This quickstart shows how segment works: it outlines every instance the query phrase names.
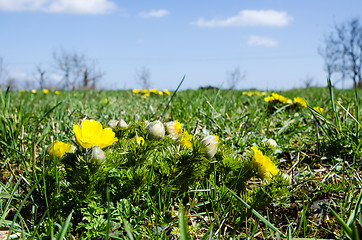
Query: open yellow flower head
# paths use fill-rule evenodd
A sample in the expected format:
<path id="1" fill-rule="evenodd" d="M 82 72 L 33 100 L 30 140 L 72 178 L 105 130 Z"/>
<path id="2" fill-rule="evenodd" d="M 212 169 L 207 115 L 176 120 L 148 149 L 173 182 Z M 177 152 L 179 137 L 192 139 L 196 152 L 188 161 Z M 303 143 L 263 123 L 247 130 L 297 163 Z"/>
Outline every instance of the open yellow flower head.
<path id="1" fill-rule="evenodd" d="M 275 164 L 271 161 L 269 157 L 263 155 L 263 153 L 254 145 L 251 149 L 253 150 L 254 154 L 252 160 L 254 166 L 258 172 L 260 176 L 264 178 L 264 179 L 271 180 L 274 175 L 278 173 L 279 170 L 276 168 Z"/>
<path id="2" fill-rule="evenodd" d="M 145 141 L 143 137 L 137 136 L 134 137 L 134 143 L 135 141 L 138 145 L 142 145 L 140 146 L 144 145 Z"/>
<path id="3" fill-rule="evenodd" d="M 313 107 L 313 109 L 319 113 L 325 113 L 325 109 L 318 107 Z"/>
<path id="4" fill-rule="evenodd" d="M 57 95 L 60 95 L 60 92 L 58 91 L 53 92 Z"/>
<path id="5" fill-rule="evenodd" d="M 44 89 L 42 90 L 44 94 L 48 94 L 49 92 L 49 90 L 48 89 Z"/>
<path id="6" fill-rule="evenodd" d="M 65 153 L 74 153 L 75 151 L 75 146 L 59 141 L 55 140 L 52 144 L 49 145 L 47 149 L 47 153 L 50 157 L 61 158 L 63 157 Z"/>
<path id="7" fill-rule="evenodd" d="M 278 102 L 286 104 L 291 104 L 293 103 L 291 99 L 287 98 L 276 93 L 272 93 L 272 95 L 267 97 L 266 96 L 264 100 L 267 102 Z"/>
<path id="8" fill-rule="evenodd" d="M 160 140 L 164 137 L 165 133 L 165 128 L 163 124 L 158 120 L 157 120 L 148 124 L 146 128 L 147 128 L 147 132 L 152 139 Z"/>
<path id="9" fill-rule="evenodd" d="M 162 91 L 164 92 L 163 93 L 167 95 L 170 95 L 170 92 L 166 89 Z"/>
<path id="10" fill-rule="evenodd" d="M 302 106 L 306 108 L 307 107 L 307 103 L 306 102 L 303 98 L 299 97 L 296 97 L 293 99 L 294 103 L 300 104 Z"/>
<path id="11" fill-rule="evenodd" d="M 160 91 L 156 89 L 152 89 L 150 90 L 149 91 L 149 92 L 155 94 L 159 95 L 163 95 L 163 92 Z"/>
<path id="12" fill-rule="evenodd" d="M 101 148 L 101 149 L 105 148 L 109 146 L 118 140 L 115 136 L 115 134 L 112 130 L 111 128 L 107 128 L 103 129 L 102 125 L 100 122 L 93 120 L 82 120 L 81 125 L 82 126 L 79 126 L 75 124 L 73 126 L 73 131 L 75 134 L 76 140 L 78 144 L 84 148 L 90 148 L 94 146 L 97 146 Z"/>
<path id="13" fill-rule="evenodd" d="M 166 132 L 173 138 L 175 138 L 179 137 L 182 132 L 182 128 L 180 122 L 177 120 L 176 120 L 169 122 L 165 123 Z"/>
<path id="14" fill-rule="evenodd" d="M 215 135 L 208 135 L 200 142 L 205 148 L 205 157 L 209 159 L 210 159 L 216 154 L 218 146 L 218 143 L 219 137 Z"/>
<path id="15" fill-rule="evenodd" d="M 191 141 L 193 137 L 194 136 L 190 134 L 186 131 L 184 132 L 175 140 L 175 144 L 178 145 L 180 145 L 182 147 L 186 147 L 190 149 L 192 149 L 192 145 Z"/>

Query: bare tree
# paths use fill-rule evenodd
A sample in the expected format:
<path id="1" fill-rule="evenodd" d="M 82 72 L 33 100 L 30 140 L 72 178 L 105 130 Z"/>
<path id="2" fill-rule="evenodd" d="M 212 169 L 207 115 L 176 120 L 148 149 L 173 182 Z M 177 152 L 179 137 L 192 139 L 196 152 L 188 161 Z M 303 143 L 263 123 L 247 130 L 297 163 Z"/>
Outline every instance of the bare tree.
<path id="1" fill-rule="evenodd" d="M 325 36 L 324 41 L 325 45 L 319 51 L 320 55 L 325 59 L 325 67 L 329 78 L 333 74 L 338 76 L 339 80 L 343 82 L 347 79 L 353 80 L 354 85 L 360 88 L 362 87 L 362 26 L 361 26 L 358 18 L 354 18 L 341 24 L 336 24 L 331 32 Z"/>
<path id="2" fill-rule="evenodd" d="M 18 81 L 13 77 L 8 77 L 5 82 L 5 83 L 4 87 L 7 88 L 11 89 L 9 90 L 14 90 L 16 89 L 18 85 Z"/>
<path id="3" fill-rule="evenodd" d="M 40 88 L 41 89 L 47 88 L 46 81 L 46 71 L 41 65 L 37 65 L 36 68 L 36 74 L 35 78 L 38 78 L 38 80 Z"/>
<path id="4" fill-rule="evenodd" d="M 60 83 L 62 89 L 71 89 L 73 90 L 83 88 L 95 88 L 97 82 L 103 77 L 103 73 L 99 70 L 96 69 L 96 65 L 94 61 L 92 61 L 83 54 L 79 54 L 75 52 L 68 52 L 61 48 L 60 52 L 53 52 L 53 57 L 55 61 L 55 66 L 58 71 L 62 74 L 62 79 Z"/>
<path id="5" fill-rule="evenodd" d="M 312 87 L 314 81 L 314 77 L 308 75 L 303 78 L 305 79 L 302 79 L 305 87 L 306 88 Z"/>
<path id="6" fill-rule="evenodd" d="M 140 88 L 146 89 L 150 89 L 151 85 L 150 76 L 151 76 L 150 71 L 148 68 L 144 67 L 142 67 L 141 70 L 136 70 L 136 79 L 137 83 L 142 87 Z"/>
<path id="7" fill-rule="evenodd" d="M 246 78 L 246 73 L 241 73 L 240 67 L 238 66 L 232 71 L 227 73 L 227 80 L 229 88 L 230 89 L 235 89 L 239 83 L 241 81 Z"/>

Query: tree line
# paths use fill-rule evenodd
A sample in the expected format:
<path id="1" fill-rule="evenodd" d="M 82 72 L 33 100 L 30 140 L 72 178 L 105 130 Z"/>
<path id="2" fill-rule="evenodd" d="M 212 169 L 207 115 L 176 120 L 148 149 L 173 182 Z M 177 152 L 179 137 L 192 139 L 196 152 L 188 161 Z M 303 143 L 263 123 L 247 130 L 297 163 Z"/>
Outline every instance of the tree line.
<path id="1" fill-rule="evenodd" d="M 96 89 L 97 85 L 101 80 L 104 75 L 104 73 L 98 66 L 96 62 L 84 54 L 63 50 L 65 49 L 61 49 L 53 52 L 53 61 L 50 68 L 45 68 L 40 64 L 35 66 L 34 75 L 32 78 L 23 79 L 21 85 L 18 79 L 8 75 L 4 66 L 2 57 L 0 60 L 0 87 L 4 89 L 5 88 L 16 89 L 22 87 L 22 88 L 31 89 L 37 88 L 42 89 L 60 89 L 67 90 L 90 89 Z M 58 76 L 56 80 L 54 75 Z"/>

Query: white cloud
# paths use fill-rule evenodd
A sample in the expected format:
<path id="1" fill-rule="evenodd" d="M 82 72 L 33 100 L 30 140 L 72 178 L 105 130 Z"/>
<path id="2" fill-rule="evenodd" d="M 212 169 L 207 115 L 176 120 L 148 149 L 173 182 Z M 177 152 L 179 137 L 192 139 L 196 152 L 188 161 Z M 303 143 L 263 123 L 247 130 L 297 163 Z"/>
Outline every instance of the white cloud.
<path id="1" fill-rule="evenodd" d="M 272 10 L 244 10 L 239 12 L 236 16 L 232 16 L 225 19 L 218 19 L 206 20 L 201 17 L 198 21 L 191 23 L 201 27 L 230 27 L 235 26 L 239 27 L 254 26 L 272 26 L 281 27 L 287 25 L 294 18 L 290 16 L 285 12 L 278 11 Z"/>
<path id="2" fill-rule="evenodd" d="M 250 46 L 259 46 L 274 47 L 278 45 L 278 43 L 277 41 L 270 38 L 258 36 L 253 35 L 251 36 L 250 36 L 247 42 L 247 45 Z"/>
<path id="3" fill-rule="evenodd" d="M 143 18 L 160 18 L 165 16 L 169 14 L 169 11 L 164 9 L 160 9 L 158 10 L 151 10 L 147 12 L 143 12 L 145 11 L 139 13 L 139 16 Z"/>
<path id="4" fill-rule="evenodd" d="M 103 14 L 108 13 L 117 9 L 117 7 L 115 3 L 108 0 L 0 0 L 0 11 L 38 11 L 52 13 L 60 13 L 83 14 Z"/>

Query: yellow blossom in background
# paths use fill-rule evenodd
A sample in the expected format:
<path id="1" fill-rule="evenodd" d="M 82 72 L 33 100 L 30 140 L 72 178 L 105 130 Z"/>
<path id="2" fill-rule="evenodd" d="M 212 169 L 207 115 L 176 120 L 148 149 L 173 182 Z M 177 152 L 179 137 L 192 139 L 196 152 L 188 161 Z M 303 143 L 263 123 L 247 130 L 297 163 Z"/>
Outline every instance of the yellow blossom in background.
<path id="1" fill-rule="evenodd" d="M 75 97 L 78 95 L 75 93 L 72 95 Z"/>
<path id="2" fill-rule="evenodd" d="M 20 89 L 19 92 L 22 93 L 26 91 L 24 89 Z"/>
<path id="3" fill-rule="evenodd" d="M 105 104 L 109 103 L 109 102 L 108 98 L 103 98 L 105 99 L 101 99 L 100 102 L 101 104 Z"/>
<path id="4" fill-rule="evenodd" d="M 296 97 L 293 99 L 294 103 L 297 103 L 301 105 L 306 108 L 307 107 L 307 103 L 306 102 L 303 98 L 299 97 Z"/>
<path id="5" fill-rule="evenodd" d="M 264 179 L 271 180 L 274 175 L 278 173 L 279 170 L 277 169 L 275 165 L 270 159 L 270 158 L 264 155 L 263 154 L 260 150 L 259 151 L 255 145 L 251 148 L 253 150 L 254 154 L 252 160 L 254 166 L 258 172 L 260 176 L 264 178 Z"/>
<path id="6" fill-rule="evenodd" d="M 44 94 L 48 94 L 49 92 L 49 90 L 48 89 L 44 89 L 42 90 Z"/>
<path id="7" fill-rule="evenodd" d="M 313 109 L 319 113 L 325 113 L 325 109 L 318 107 L 313 107 Z"/>
<path id="8" fill-rule="evenodd" d="M 30 91 L 34 94 L 38 93 L 37 92 L 37 91 L 33 89 L 33 90 Z"/>
<path id="9" fill-rule="evenodd" d="M 194 136 L 190 134 L 186 131 L 184 132 L 175 140 L 175 144 L 178 145 L 180 145 L 182 147 L 186 147 L 190 149 L 192 149 L 192 145 L 191 141 L 193 137 Z"/>
<path id="10" fill-rule="evenodd" d="M 78 144 L 84 148 L 90 148 L 94 146 L 98 146 L 102 149 L 111 145 L 118 140 L 115 136 L 115 134 L 112 130 L 111 128 L 103 128 L 102 124 L 100 122 L 93 120 L 82 120 L 81 125 L 82 126 L 79 126 L 75 124 L 73 126 L 73 132 L 75 133 L 75 137 Z"/>
<path id="11" fill-rule="evenodd" d="M 163 92 L 160 91 L 156 89 L 153 89 L 149 90 L 149 92 L 154 94 L 163 95 Z"/>
<path id="12" fill-rule="evenodd" d="M 146 98 L 147 97 L 151 95 L 151 94 L 160 95 L 164 95 L 164 94 L 168 95 L 171 93 L 167 90 L 161 91 L 156 89 L 152 89 L 148 90 L 149 89 L 138 90 L 140 89 L 135 89 L 131 91 L 135 94 L 139 94 L 143 96 L 142 97 Z"/>
<path id="13" fill-rule="evenodd" d="M 242 94 L 248 96 L 256 96 L 254 95 L 261 96 L 265 96 L 266 94 L 266 92 L 254 91 L 243 91 Z"/>
<path id="14" fill-rule="evenodd" d="M 285 97 L 276 93 L 272 93 L 272 95 L 267 97 L 266 96 L 264 100 L 269 103 L 270 102 L 278 102 L 286 104 L 291 104 L 293 103 L 291 99 Z"/>
<path id="15" fill-rule="evenodd" d="M 60 92 L 58 91 L 53 92 L 57 95 L 60 95 Z"/>
<path id="16" fill-rule="evenodd" d="M 63 157 L 65 153 L 75 152 L 75 148 L 73 145 L 69 144 L 59 141 L 55 141 L 50 145 L 49 145 L 47 149 L 47 153 L 50 157 L 55 156 L 53 157 L 59 158 Z"/>
<path id="17" fill-rule="evenodd" d="M 182 133 L 182 128 L 180 122 L 177 120 L 176 120 L 169 122 L 165 123 L 165 127 L 167 134 L 169 134 L 171 137 L 176 138 Z"/>

